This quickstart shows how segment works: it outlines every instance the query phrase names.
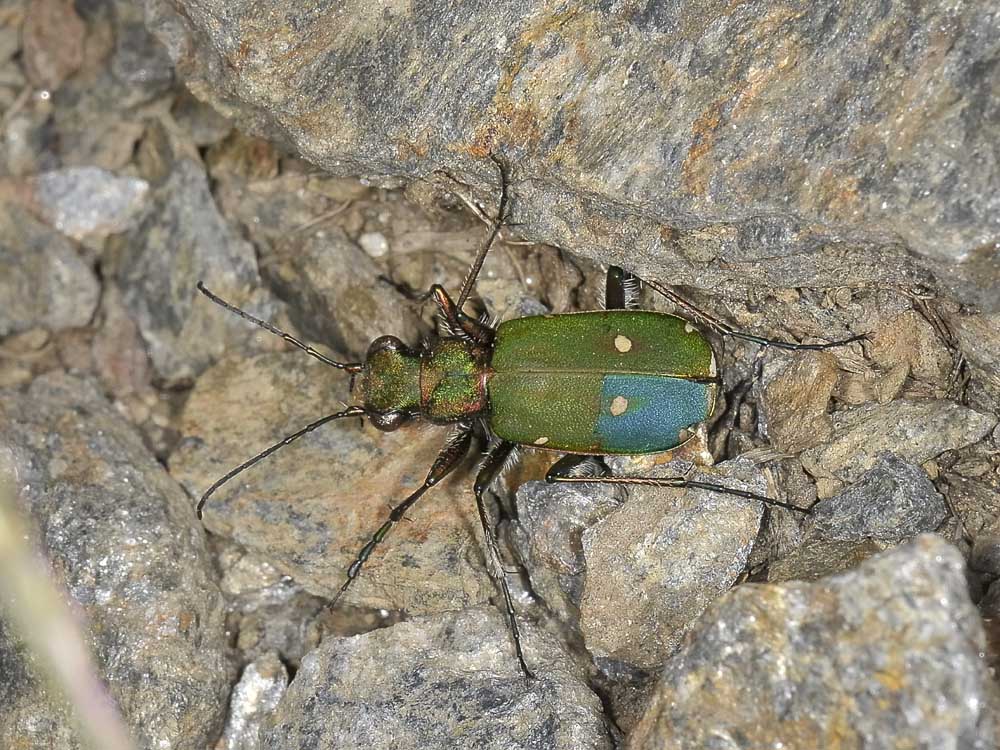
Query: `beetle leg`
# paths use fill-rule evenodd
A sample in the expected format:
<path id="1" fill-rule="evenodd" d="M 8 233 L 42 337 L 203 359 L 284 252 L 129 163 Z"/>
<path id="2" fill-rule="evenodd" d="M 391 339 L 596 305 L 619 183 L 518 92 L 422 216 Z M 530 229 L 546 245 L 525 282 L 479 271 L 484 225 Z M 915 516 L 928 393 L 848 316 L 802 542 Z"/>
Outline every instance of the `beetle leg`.
<path id="1" fill-rule="evenodd" d="M 505 222 L 509 200 L 509 165 L 497 154 L 490 154 L 490 158 L 498 168 L 500 177 L 500 194 L 497 214 L 490 232 L 485 242 L 479 251 L 464 280 L 457 302 L 457 308 L 461 308 L 469 296 L 488 253 L 499 234 Z"/>
<path id="2" fill-rule="evenodd" d="M 736 329 L 727 323 L 709 314 L 658 282 L 644 280 L 645 284 L 666 298 L 683 308 L 700 319 L 707 325 L 721 335 L 734 337 L 767 346 L 791 350 L 820 350 L 838 347 L 859 341 L 867 340 L 868 336 L 864 334 L 853 336 L 843 340 L 819 344 L 808 344 L 771 339 L 744 332 Z"/>
<path id="3" fill-rule="evenodd" d="M 767 505 L 782 508 L 802 514 L 808 515 L 810 511 L 776 499 L 750 492 L 724 486 L 720 484 L 691 480 L 681 477 L 618 476 L 578 477 L 553 473 L 554 465 L 545 478 L 547 482 L 604 483 L 618 485 L 632 485 L 703 489 L 759 501 Z"/>
<path id="4" fill-rule="evenodd" d="M 433 463 L 422 485 L 391 510 L 389 517 L 362 548 L 348 569 L 347 578 L 329 605 L 333 607 L 360 573 L 363 566 L 374 550 L 384 539 L 392 528 L 403 518 L 405 514 L 425 492 L 446 477 L 459 463 L 468 452 L 473 433 L 471 425 L 461 424 L 458 432 L 452 435 Z"/>
<path id="5" fill-rule="evenodd" d="M 605 476 L 609 473 L 606 468 L 601 465 L 599 455 L 566 454 L 551 466 L 546 477 L 547 481 L 556 481 L 560 477 L 584 477 Z"/>
<path id="6" fill-rule="evenodd" d="M 502 441 L 491 449 L 477 476 L 474 487 L 478 510 L 486 544 L 486 560 L 488 573 L 501 587 L 516 652 L 522 671 L 528 679 L 535 679 L 535 675 L 527 666 L 522 647 L 513 600 L 506 577 L 492 519 L 485 502 L 484 493 L 501 472 L 509 455 L 515 446 L 512 442 Z"/>
<path id="7" fill-rule="evenodd" d="M 638 301 L 639 281 L 637 277 L 617 266 L 609 266 L 606 277 L 605 300 L 605 309 L 611 310 L 618 309 L 634 309 Z"/>
<path id="8" fill-rule="evenodd" d="M 451 329 L 457 333 L 460 332 L 476 343 L 484 345 L 492 344 L 494 337 L 494 330 L 489 326 L 465 314 L 452 300 L 444 288 L 438 284 L 434 284 L 431 288 L 429 293 L 433 298 L 446 322 Z"/>

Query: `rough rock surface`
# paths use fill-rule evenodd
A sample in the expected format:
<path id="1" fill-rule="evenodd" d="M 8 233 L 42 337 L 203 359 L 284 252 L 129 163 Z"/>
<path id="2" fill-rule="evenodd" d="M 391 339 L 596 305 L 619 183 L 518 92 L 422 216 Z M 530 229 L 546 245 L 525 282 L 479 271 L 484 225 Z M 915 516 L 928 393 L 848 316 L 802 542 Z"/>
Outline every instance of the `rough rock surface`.
<path id="1" fill-rule="evenodd" d="M 697 747 L 772 747 L 803 748 L 850 747 L 995 748 L 1000 740 L 997 722 L 1000 693 L 986 667 L 984 631 L 978 614 L 968 598 L 960 554 L 937 537 L 927 536 L 866 562 L 857 570 L 814 583 L 740 587 L 712 607 L 662 673 L 653 701 L 628 743 L 630 750 L 668 750 Z"/>
<path id="2" fill-rule="evenodd" d="M 95 312 L 99 297 L 99 287 L 94 274 L 72 245 L 62 235 L 40 223 L 23 209 L 12 206 L 0 206 L 0 301 L 0 337 L 39 326 L 54 330 L 87 325 Z"/>
<path id="3" fill-rule="evenodd" d="M 42 547 L 62 576 L 66 590 L 87 616 L 91 641 L 103 675 L 140 747 L 203 750 L 221 727 L 229 681 L 221 597 L 211 578 L 203 531 L 196 524 L 184 494 L 144 447 L 138 435 L 88 383 L 62 374 L 37 379 L 24 394 L 7 391 L 0 398 L 0 468 L 13 470 L 24 508 L 40 536 Z M 0 747 L 78 748 L 62 706 L 53 706 L 32 671 L 30 658 L 7 642 L 0 645 L 0 664 L 6 664 L 0 683 Z"/>
<path id="4" fill-rule="evenodd" d="M 138 228 L 127 236 L 128 250 L 121 262 L 118 278 L 124 292 L 124 302 L 136 319 L 157 373 L 165 380 L 176 382 L 193 377 L 229 347 L 234 347 L 256 333 L 246 322 L 206 300 L 194 287 L 199 280 L 219 296 L 262 317 L 273 317 L 275 306 L 260 305 L 261 295 L 253 295 L 260 283 L 252 245 L 239 237 L 220 215 L 212 199 L 207 178 L 197 164 L 181 158 L 165 181 L 150 193 L 150 206 Z"/>
<path id="5" fill-rule="evenodd" d="M 998 104 L 994 74 L 1000 35 L 1000 14 L 992 3 L 904 3 L 752 1 L 738 6 L 717 0 L 693 6 L 584 3 L 563 7 L 525 1 L 503 6 L 430 3 L 373 14 L 361 3 L 333 8 L 276 2 L 146 2 L 150 23 L 194 91 L 257 130 L 284 139 L 313 162 L 332 172 L 418 177 L 442 166 L 467 184 L 487 184 L 493 170 L 481 158 L 493 150 L 505 153 L 517 164 L 515 219 L 528 235 L 598 258 L 623 261 L 628 247 L 633 269 L 706 288 L 737 284 L 791 286 L 923 281 L 926 267 L 963 299 L 998 309 L 1000 297 L 998 162 L 992 155 Z"/>
<path id="6" fill-rule="evenodd" d="M 580 604 L 581 628 L 588 650 L 598 659 L 611 659 L 642 668 L 658 667 L 677 646 L 691 622 L 716 598 L 732 586 L 744 570 L 760 525 L 763 510 L 760 502 L 704 490 L 680 490 L 661 488 L 632 488 L 627 502 L 583 533 L 586 578 Z M 748 461 L 720 465 L 720 471 L 697 476 L 701 481 L 716 482 L 762 494 L 766 486 L 761 474 Z"/>
<path id="7" fill-rule="evenodd" d="M 370 748 L 392 747 L 398 750 L 458 750 L 462 748 L 492 750 L 610 750 L 612 745 L 597 696 L 590 691 L 557 641 L 535 627 L 525 627 L 526 657 L 539 679 L 527 683 L 518 665 L 503 617 L 494 609 L 472 609 L 457 613 L 417 619 L 348 639 L 329 639 L 307 657 L 264 731 L 261 746 L 267 750 L 296 750 L 303 747 Z"/>
<path id="8" fill-rule="evenodd" d="M 890 454 L 882 454 L 878 463 L 856 482 L 834 497 L 820 502 L 813 509 L 809 519 L 813 532 L 827 539 L 850 541 L 869 539 L 896 541 L 912 537 L 921 532 L 935 531 L 948 513 L 944 498 L 936 491 L 925 471 Z"/>
<path id="9" fill-rule="evenodd" d="M 920 464 L 946 451 L 974 443 L 990 433 L 997 422 L 995 416 L 979 413 L 945 400 L 897 400 L 885 405 L 872 404 L 833 413 L 833 437 L 827 443 L 807 450 L 801 456 L 804 468 L 815 477 L 825 477 L 847 482 L 854 482 L 866 471 L 874 466 L 880 454 L 888 451 L 907 461 Z"/>
<path id="10" fill-rule="evenodd" d="M 551 484 L 533 481 L 522 484 L 517 491 L 517 521 L 512 535 L 515 548 L 530 577 L 532 591 L 565 621 L 578 618 L 578 608 L 584 585 L 586 565 L 582 542 L 582 533 L 601 518 L 606 516 L 620 505 L 617 493 L 609 487 L 597 485 L 583 486 Z"/>

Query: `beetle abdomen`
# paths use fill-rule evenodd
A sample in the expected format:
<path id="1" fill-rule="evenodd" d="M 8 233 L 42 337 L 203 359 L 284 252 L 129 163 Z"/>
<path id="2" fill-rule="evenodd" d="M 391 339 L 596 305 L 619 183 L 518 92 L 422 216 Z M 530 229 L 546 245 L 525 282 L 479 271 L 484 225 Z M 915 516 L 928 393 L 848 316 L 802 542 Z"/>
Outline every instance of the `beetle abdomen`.
<path id="1" fill-rule="evenodd" d="M 712 413 L 717 389 L 714 356 L 706 339 L 686 321 L 674 316 L 644 311 L 604 311 L 517 319 L 502 324 L 497 332 L 489 382 L 490 426 L 498 437 L 515 442 L 569 452 L 605 454 L 634 454 L 667 451 L 685 440 L 685 429 L 706 419 Z"/>

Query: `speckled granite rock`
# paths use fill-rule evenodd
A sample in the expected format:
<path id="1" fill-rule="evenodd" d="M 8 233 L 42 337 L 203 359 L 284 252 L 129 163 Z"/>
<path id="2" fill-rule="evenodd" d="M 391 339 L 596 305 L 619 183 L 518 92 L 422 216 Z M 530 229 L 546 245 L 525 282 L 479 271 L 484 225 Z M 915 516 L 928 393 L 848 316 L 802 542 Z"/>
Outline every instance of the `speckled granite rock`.
<path id="1" fill-rule="evenodd" d="M 54 330 L 85 325 L 92 319 L 99 300 L 99 285 L 94 273 L 65 237 L 36 220 L 23 209 L 12 206 L 0 206 L 0 290 L 0 337 L 39 326 Z"/>
<path id="2" fill-rule="evenodd" d="M 557 641 L 535 627 L 525 627 L 526 656 L 540 679 L 527 683 L 517 663 L 503 617 L 494 609 L 474 609 L 439 616 L 420 618 L 352 638 L 327 640 L 307 657 L 263 733 L 261 747 L 270 750 L 297 750 L 304 747 L 333 747 L 343 750 L 390 747 L 398 750 L 610 750 L 612 745 L 597 696 L 590 691 Z"/>
<path id="3" fill-rule="evenodd" d="M 997 723 L 1000 694 L 986 667 L 984 634 L 979 615 L 968 598 L 961 555 L 938 537 L 927 536 L 866 562 L 857 570 L 814 583 L 740 587 L 714 605 L 665 667 L 652 703 L 626 745 L 631 750 L 678 750 L 697 747 L 872 748 L 961 748 L 989 750 L 1000 742 Z"/>
<path id="4" fill-rule="evenodd" d="M 203 533 L 192 516 L 183 491 L 146 450 L 134 429 L 100 396 L 89 382 L 58 374 L 38 378 L 24 394 L 6 391 L 0 398 L 0 460 L 14 471 L 24 508 L 40 536 L 44 552 L 87 617 L 91 643 L 110 690 L 120 706 L 140 748 L 204 749 L 221 728 L 229 682 L 221 596 L 211 579 Z M 32 671 L 30 659 L 7 640 L 0 643 L 0 664 L 5 665 L 0 683 L 0 747 L 79 748 L 62 707 L 52 705 Z"/>
<path id="5" fill-rule="evenodd" d="M 517 164 L 514 219 L 527 235 L 603 260 L 624 261 L 645 274 L 708 288 L 928 282 L 927 270 L 961 299 L 1000 309 L 998 165 L 992 154 L 998 105 L 992 68 L 1000 42 L 1000 11 L 990 2 L 884 3 L 785 0 L 781 2 L 611 5 L 595 2 L 555 5 L 526 1 L 500 6 L 438 2 L 373 14 L 361 2 L 337 7 L 269 2 L 147 2 L 148 21 L 194 92 L 263 134 L 286 141 L 311 161 L 332 172 L 373 174 L 413 179 L 442 167 L 464 183 L 487 186 L 495 175 L 483 155 L 500 150 Z"/>
<path id="6" fill-rule="evenodd" d="M 936 530 L 948 513 L 944 498 L 936 491 L 925 471 L 888 453 L 879 457 L 878 463 L 858 480 L 836 496 L 818 503 L 812 510 L 809 520 L 812 531 L 826 539 L 849 541 L 861 541 L 867 539 L 897 541 L 914 536 L 919 533 Z"/>
<path id="7" fill-rule="evenodd" d="M 627 502 L 583 533 L 583 550 L 586 563 L 586 576 L 580 604 L 581 628 L 588 649 L 597 659 L 624 662 L 635 667 L 650 668 L 660 665 L 682 639 L 685 631 L 713 600 L 730 588 L 744 570 L 760 526 L 763 511 L 760 502 L 704 490 L 631 488 Z M 731 484 L 737 488 L 759 493 L 766 492 L 766 482 L 752 463 L 745 461 L 719 465 L 719 471 L 699 473 L 698 480 Z"/>
<path id="8" fill-rule="evenodd" d="M 157 374 L 166 382 L 179 382 L 191 379 L 228 348 L 235 348 L 259 332 L 246 322 L 206 300 L 194 287 L 200 279 L 215 293 L 263 318 L 273 317 L 275 307 L 259 289 L 260 282 L 253 247 L 235 233 L 218 211 L 210 195 L 208 180 L 200 165 L 182 157 L 164 181 L 150 192 L 148 209 L 137 229 L 127 235 L 127 247 L 117 273 L 125 304 L 137 321 Z"/>
<path id="9" fill-rule="evenodd" d="M 876 463 L 879 454 L 888 451 L 907 461 L 919 464 L 947 450 L 969 445 L 989 434 L 998 421 L 993 415 L 979 413 L 946 400 L 898 400 L 885 405 L 871 404 L 832 414 L 833 432 L 831 440 L 804 452 L 801 457 L 803 465 L 812 476 L 830 478 L 845 482 L 853 482 Z"/>

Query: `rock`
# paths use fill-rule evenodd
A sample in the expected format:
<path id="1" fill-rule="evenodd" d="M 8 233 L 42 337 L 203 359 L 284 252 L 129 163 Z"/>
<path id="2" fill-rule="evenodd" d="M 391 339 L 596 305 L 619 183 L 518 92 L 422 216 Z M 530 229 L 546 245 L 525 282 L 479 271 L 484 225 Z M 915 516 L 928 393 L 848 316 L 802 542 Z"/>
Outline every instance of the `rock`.
<path id="1" fill-rule="evenodd" d="M 868 334 L 870 339 L 869 351 L 872 359 L 882 370 L 890 373 L 897 369 L 911 374 L 915 378 L 933 383 L 945 381 L 952 364 L 949 351 L 932 325 L 915 310 L 908 310 L 883 322 L 873 331 Z"/>
<path id="2" fill-rule="evenodd" d="M 961 521 L 965 533 L 974 539 L 980 536 L 991 536 L 1000 535 L 1000 493 L 995 483 L 952 475 L 948 475 L 945 484 L 945 491 L 953 511 Z"/>
<path id="3" fill-rule="evenodd" d="M 886 541 L 897 541 L 937 529 L 949 512 L 944 500 L 923 470 L 902 460 L 889 452 L 878 457 L 878 463 L 853 484 L 834 497 L 820 502 L 813 508 L 809 519 L 814 533 L 826 539 L 849 541 L 872 539 Z"/>
<path id="4" fill-rule="evenodd" d="M 995 378 L 1000 378 L 1000 313 L 989 315 L 974 315 L 970 316 L 954 315 L 948 317 L 949 328 L 955 335 L 957 345 L 963 354 L 973 364 Z"/>
<path id="5" fill-rule="evenodd" d="M 437 168 L 464 185 L 495 186 L 494 169 L 483 157 L 497 151 L 513 160 L 515 178 L 512 220 L 525 235 L 599 260 L 619 262 L 647 275 L 705 289 L 939 283 L 963 301 L 1000 310 L 1000 261 L 995 257 L 998 165 L 987 158 L 995 137 L 983 124 L 997 112 L 990 66 L 1000 23 L 989 2 L 954 6 L 940 0 L 912 6 L 828 0 L 782 11 L 761 0 L 734 6 L 719 0 L 688 7 L 590 4 L 569 14 L 530 0 L 504 6 L 409 7 L 394 13 L 368 15 L 362 2 L 345 6 L 333 24 L 326 14 L 280 3 L 149 0 L 148 20 L 192 88 L 255 131 L 291 142 L 305 158 L 332 173 L 416 179 Z"/>
<path id="6" fill-rule="evenodd" d="M 330 597 L 340 588 L 350 564 L 394 505 L 422 483 L 450 428 L 423 431 L 417 426 L 383 434 L 356 418 L 329 424 L 281 450 L 221 488 L 207 503 L 204 523 L 213 532 L 236 541 L 271 561 L 314 594 Z M 187 487 L 193 499 L 199 497 L 217 478 L 265 448 L 317 419 L 345 408 L 338 396 L 346 396 L 348 376 L 296 352 L 225 359 L 199 378 L 182 414 L 181 431 L 185 437 L 170 459 L 170 472 Z M 485 601 L 495 590 L 486 573 L 471 477 L 461 469 L 422 499 L 372 556 L 344 599 L 345 603 L 420 613 L 460 608 Z"/>
<path id="7" fill-rule="evenodd" d="M 5 392 L 0 400 L 0 460 L 14 468 L 23 506 L 41 536 L 41 543 L 70 596 L 85 613 L 95 654 L 111 693 L 121 709 L 139 747 L 206 748 L 221 728 L 229 682 L 221 596 L 213 581 L 203 537 L 182 491 L 144 447 L 139 436 L 88 382 L 56 373 L 36 379 L 25 393 Z M 72 726 L 33 675 L 28 655 L 0 647 L 7 691 L 0 717 L 0 747 L 79 748 Z"/>
<path id="8" fill-rule="evenodd" d="M 328 640 L 307 656 L 263 734 L 261 747 L 270 750 L 316 747 L 442 750 L 446 748 L 580 750 L 610 750 L 612 744 L 598 697 L 590 691 L 557 641 L 533 626 L 524 627 L 526 656 L 539 679 L 527 683 L 516 660 L 504 618 L 494 609 L 475 609 L 403 622 L 392 627 L 349 638 Z"/>
<path id="9" fill-rule="evenodd" d="M 627 502 L 583 533 L 583 549 L 586 562 L 586 578 L 580 604 L 581 628 L 588 650 L 599 660 L 623 661 L 635 667 L 648 668 L 661 665 L 681 640 L 689 625 L 720 595 L 729 589 L 744 571 L 762 519 L 761 503 L 708 490 L 684 490 L 632 487 Z M 700 481 L 716 482 L 759 493 L 767 491 L 763 476 L 747 461 L 720 465 L 720 473 L 707 472 L 697 477 Z"/>
<path id="10" fill-rule="evenodd" d="M 533 592 L 544 600 L 549 608 L 565 621 L 576 621 L 585 577 L 585 563 L 582 542 L 582 532 L 620 506 L 616 491 L 606 485 L 591 485 L 549 484 L 537 480 L 523 483 L 517 490 L 517 518 L 512 534 L 514 548 L 529 575 Z"/>
<path id="11" fill-rule="evenodd" d="M 227 721 L 218 750 L 257 750 L 260 746 L 260 729 L 263 721 L 274 711 L 285 692 L 288 681 L 287 671 L 276 654 L 270 652 L 246 666 L 231 695 Z"/>
<path id="12" fill-rule="evenodd" d="M 767 572 L 767 581 L 774 583 L 789 581 L 814 581 L 824 577 L 853 569 L 872 556 L 886 549 L 890 545 L 871 540 L 853 541 L 833 541 L 825 539 L 813 539 L 803 544 L 769 564 Z"/>
<path id="13" fill-rule="evenodd" d="M 837 359 L 827 351 L 807 352 L 791 354 L 769 352 L 770 357 L 762 375 L 763 394 L 760 403 L 760 430 L 779 452 L 793 454 L 823 442 L 831 433 L 831 421 L 826 409 L 838 379 Z"/>
<path id="14" fill-rule="evenodd" d="M 312 337 L 350 354 L 357 360 L 363 359 L 370 343 L 380 335 L 392 334 L 413 346 L 420 338 L 414 322 L 416 306 L 411 307 L 403 297 L 380 277 L 383 273 L 369 255 L 337 228 L 316 230 L 286 242 L 267 269 L 267 275 L 280 295 L 288 302 L 290 314 L 297 325 Z"/>
<path id="15" fill-rule="evenodd" d="M 148 211 L 137 230 L 128 234 L 126 252 L 117 275 L 125 304 L 139 327 L 156 373 L 168 383 L 184 382 L 200 372 L 230 347 L 238 349 L 261 331 L 198 294 L 195 285 L 200 279 L 216 294 L 264 319 L 273 317 L 275 309 L 258 288 L 260 284 L 253 247 L 234 232 L 215 208 L 204 171 L 192 161 L 180 158 L 163 184 L 153 190 Z"/>
<path id="16" fill-rule="evenodd" d="M 908 462 L 920 464 L 947 450 L 962 447 L 978 441 L 991 432 L 997 421 L 995 417 L 970 410 L 946 400 L 901 400 L 882 405 L 866 405 L 832 414 L 833 436 L 828 442 L 805 451 L 801 456 L 803 466 L 815 477 L 830 478 L 845 482 L 854 482 L 875 465 L 881 452 L 890 452 Z"/>
<path id="17" fill-rule="evenodd" d="M 0 265 L 4 270 L 0 277 L 0 337 L 37 327 L 55 330 L 83 326 L 90 322 L 97 307 L 100 292 L 97 278 L 89 266 L 80 258 L 72 244 L 62 236 L 35 220 L 22 209 L 11 206 L 0 206 Z"/>
<path id="18" fill-rule="evenodd" d="M 851 747 L 994 748 L 1000 740 L 996 718 L 1000 695 L 984 661 L 985 639 L 981 621 L 966 592 L 961 554 L 937 537 L 924 535 L 913 542 L 869 560 L 858 569 L 811 584 L 749 585 L 740 587 L 714 605 L 667 664 L 646 715 L 626 743 L 631 750 L 707 747 L 775 747 L 798 748 Z"/>
<path id="19" fill-rule="evenodd" d="M 42 173 L 33 181 L 35 203 L 42 218 L 57 230 L 74 239 L 80 240 L 88 236 L 102 237 L 124 231 L 130 227 L 142 208 L 149 189 L 148 183 L 144 180 L 132 177 L 119 177 L 98 167 L 78 167 Z"/>
<path id="20" fill-rule="evenodd" d="M 52 91 L 58 89 L 64 80 L 78 70 L 83 63 L 86 26 L 74 9 L 74 4 L 66 0 L 32 0 L 27 6 L 22 28 L 23 62 L 26 75 L 35 87 Z"/>

